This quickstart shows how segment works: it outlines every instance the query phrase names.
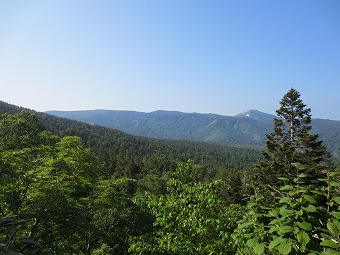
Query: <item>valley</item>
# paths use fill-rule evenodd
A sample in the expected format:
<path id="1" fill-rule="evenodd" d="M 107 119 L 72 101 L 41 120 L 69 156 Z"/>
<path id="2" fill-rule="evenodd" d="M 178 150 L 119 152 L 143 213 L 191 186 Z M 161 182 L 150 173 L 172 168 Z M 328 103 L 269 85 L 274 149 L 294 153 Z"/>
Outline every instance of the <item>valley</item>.
<path id="1" fill-rule="evenodd" d="M 91 124 L 117 129 L 130 134 L 147 137 L 163 139 L 168 139 L 185 140 L 206 142 L 224 145 L 251 146 L 256 146 L 264 148 L 267 134 L 273 131 L 273 121 L 274 115 L 263 113 L 256 110 L 252 110 L 233 116 L 225 116 L 214 114 L 186 113 L 171 111 L 156 111 L 148 113 L 132 111 L 100 110 L 87 110 L 85 111 L 48 111 L 47 113 L 52 115 L 75 120 Z M 340 145 L 340 121 L 321 119 L 312 119 L 312 133 L 319 134 L 319 139 L 323 141 L 326 147 L 337 160 L 340 160 L 340 154 L 338 148 Z"/>

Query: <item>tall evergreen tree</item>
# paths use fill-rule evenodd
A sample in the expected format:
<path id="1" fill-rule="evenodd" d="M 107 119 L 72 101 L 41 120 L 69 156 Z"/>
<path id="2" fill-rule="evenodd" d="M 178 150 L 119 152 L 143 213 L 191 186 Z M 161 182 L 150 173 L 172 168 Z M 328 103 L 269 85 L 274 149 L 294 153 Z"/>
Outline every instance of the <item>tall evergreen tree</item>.
<path id="1" fill-rule="evenodd" d="M 291 163 L 302 163 L 306 168 L 305 173 L 313 180 L 317 179 L 321 173 L 324 164 L 329 157 L 327 152 L 321 141 L 318 141 L 318 134 L 308 134 L 311 129 L 311 109 L 307 108 L 300 98 L 300 93 L 292 87 L 283 97 L 280 103 L 280 107 L 276 112 L 279 118 L 274 118 L 274 132 L 267 134 L 266 149 L 263 153 L 264 159 L 260 164 L 255 167 L 255 177 L 254 175 L 255 184 L 263 184 L 275 186 L 282 184 L 277 178 L 285 176 L 291 183 L 297 174 L 297 168 Z"/>
<path id="2" fill-rule="evenodd" d="M 255 195 L 250 197 L 245 209 L 245 214 L 233 234 L 234 243 L 236 247 L 236 254 L 319 254 L 323 255 L 332 254 L 339 254 L 340 248 L 339 242 L 340 224 L 339 204 L 340 200 L 339 193 L 338 171 L 332 171 L 328 154 L 321 142 L 317 141 L 318 135 L 309 134 L 311 120 L 310 109 L 301 101 L 299 92 L 292 88 L 284 96 L 280 102 L 281 106 L 277 111 L 278 118 L 274 118 L 274 132 L 267 135 L 267 149 L 263 153 L 265 159 L 254 169 L 255 173 L 253 177 L 255 187 Z"/>

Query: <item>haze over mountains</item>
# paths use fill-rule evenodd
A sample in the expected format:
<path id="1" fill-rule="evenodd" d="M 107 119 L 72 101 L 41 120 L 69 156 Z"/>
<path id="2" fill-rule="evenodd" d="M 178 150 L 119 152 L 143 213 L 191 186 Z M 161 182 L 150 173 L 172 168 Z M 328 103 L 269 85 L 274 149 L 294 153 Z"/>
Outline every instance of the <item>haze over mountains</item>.
<path id="1" fill-rule="evenodd" d="M 256 110 L 252 110 L 233 116 L 226 116 L 214 114 L 186 113 L 174 111 L 162 111 L 160 110 L 148 113 L 132 111 L 104 110 L 85 110 L 81 111 L 49 111 L 45 113 L 57 116 L 93 124 L 117 129 L 130 134 L 155 138 L 201 141 L 222 144 L 264 146 L 266 138 L 265 134 L 272 132 L 274 115 L 264 113 Z M 312 132 L 320 135 L 320 140 L 324 141 L 326 147 L 333 155 L 339 158 L 340 136 L 340 121 L 336 121 L 323 119 L 313 119 L 312 124 L 313 127 Z"/>

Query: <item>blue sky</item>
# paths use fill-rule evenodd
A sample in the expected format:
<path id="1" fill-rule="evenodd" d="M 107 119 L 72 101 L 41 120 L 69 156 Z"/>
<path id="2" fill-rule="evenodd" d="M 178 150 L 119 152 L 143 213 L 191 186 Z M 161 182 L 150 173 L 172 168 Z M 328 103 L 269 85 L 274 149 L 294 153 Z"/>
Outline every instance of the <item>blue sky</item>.
<path id="1" fill-rule="evenodd" d="M 254 109 L 274 114 L 283 95 L 292 87 L 298 90 L 304 103 L 311 107 L 313 117 L 340 120 L 340 0 L 239 0 L 235 1 L 221 0 L 97 0 L 45 0 L 27 1 L 0 1 L 0 100 L 40 111 L 54 110 L 108 109 L 141 111 L 166 110 L 234 115 L 249 109 Z"/>

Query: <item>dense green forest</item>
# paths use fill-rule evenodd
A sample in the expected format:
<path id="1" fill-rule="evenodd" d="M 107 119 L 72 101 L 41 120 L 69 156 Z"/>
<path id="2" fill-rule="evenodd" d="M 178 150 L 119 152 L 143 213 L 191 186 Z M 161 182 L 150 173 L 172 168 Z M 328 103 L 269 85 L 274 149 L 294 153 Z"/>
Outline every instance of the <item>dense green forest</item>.
<path id="1" fill-rule="evenodd" d="M 188 113 L 173 111 L 155 111 L 150 113 L 131 111 L 107 110 L 83 110 L 81 111 L 48 111 L 47 113 L 56 116 L 117 129 L 130 134 L 154 138 L 184 140 L 197 141 L 201 141 L 225 145 L 239 145 L 244 146 L 251 145 L 265 147 L 266 134 L 273 131 L 273 119 L 277 116 L 264 113 L 254 110 L 250 110 L 234 116 L 226 116 L 214 114 Z M 340 121 L 312 118 L 312 133 L 317 133 L 327 149 L 331 153 L 335 160 L 340 161 L 340 154 L 337 147 L 340 143 Z"/>
<path id="2" fill-rule="evenodd" d="M 249 170 L 261 157 L 259 148 L 222 146 L 218 145 L 200 142 L 154 139 L 141 137 L 126 134 L 120 131 L 61 118 L 42 113 L 34 112 L 45 129 L 60 137 L 67 136 L 77 136 L 81 138 L 85 146 L 91 149 L 99 158 L 103 167 L 103 175 L 110 176 L 140 177 L 148 173 L 156 173 L 158 174 L 172 170 L 176 167 L 177 162 L 184 162 L 190 159 L 194 162 L 198 174 L 197 178 L 209 180 L 219 178 L 221 178 L 228 173 Z M 5 113 L 16 113 L 26 109 L 0 102 L 0 112 Z"/>
<path id="3" fill-rule="evenodd" d="M 151 139 L 128 135 L 119 131 L 42 114 L 1 103 L 0 134 L 0 210 L 2 215 L 0 226 L 0 254 L 88 254 L 93 255 L 116 254 L 334 254 L 340 254 L 340 216 L 339 171 L 317 135 L 311 134 L 311 116 L 296 90 L 291 89 L 282 97 L 272 133 L 267 134 L 266 148 L 262 153 L 262 157 L 257 149 L 220 146 L 204 143 Z"/>

